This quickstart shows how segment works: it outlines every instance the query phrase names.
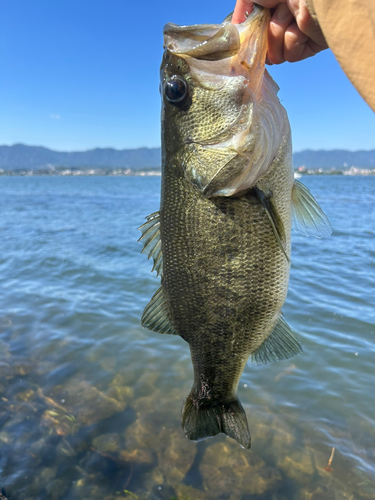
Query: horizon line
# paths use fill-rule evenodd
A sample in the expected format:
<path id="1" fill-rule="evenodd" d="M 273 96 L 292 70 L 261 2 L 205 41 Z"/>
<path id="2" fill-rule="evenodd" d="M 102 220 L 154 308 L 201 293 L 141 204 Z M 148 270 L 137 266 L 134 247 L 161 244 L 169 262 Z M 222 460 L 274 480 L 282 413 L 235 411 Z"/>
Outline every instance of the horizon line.
<path id="1" fill-rule="evenodd" d="M 103 150 L 126 151 L 133 151 L 145 149 L 151 150 L 154 149 L 160 149 L 162 146 L 142 146 L 134 148 L 127 148 L 119 149 L 111 146 L 103 147 L 99 147 L 99 146 L 83 150 L 60 150 L 45 146 L 41 145 L 32 145 L 20 142 L 9 145 L 10 144 L 0 144 L 0 147 L 8 147 L 21 146 L 30 147 L 41 148 L 60 153 L 84 153 L 90 151 L 99 150 Z M 308 148 L 297 151 L 293 151 L 293 154 L 309 151 L 325 151 L 329 152 L 334 151 L 342 151 L 354 153 L 363 152 L 368 152 L 375 151 L 375 145 L 373 149 L 361 149 L 355 150 L 338 148 L 326 149 L 316 149 Z"/>

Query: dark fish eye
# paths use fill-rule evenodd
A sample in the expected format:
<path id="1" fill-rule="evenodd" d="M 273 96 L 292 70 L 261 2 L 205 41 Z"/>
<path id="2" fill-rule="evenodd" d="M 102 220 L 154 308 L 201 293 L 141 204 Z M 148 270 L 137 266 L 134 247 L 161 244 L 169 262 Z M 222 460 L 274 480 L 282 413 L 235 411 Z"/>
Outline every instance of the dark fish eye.
<path id="1" fill-rule="evenodd" d="M 177 104 L 181 102 L 186 97 L 188 89 L 185 80 L 177 76 L 175 76 L 166 82 L 165 87 L 165 95 L 167 100 L 172 104 Z"/>

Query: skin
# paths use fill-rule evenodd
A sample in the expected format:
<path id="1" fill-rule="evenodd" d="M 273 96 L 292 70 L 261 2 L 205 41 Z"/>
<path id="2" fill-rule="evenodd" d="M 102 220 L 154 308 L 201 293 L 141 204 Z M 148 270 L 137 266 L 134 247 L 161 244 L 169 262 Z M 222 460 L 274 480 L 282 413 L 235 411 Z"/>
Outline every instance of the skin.
<path id="1" fill-rule="evenodd" d="M 307 8 L 305 0 L 257 0 L 258 5 L 272 9 L 272 16 L 269 27 L 268 36 L 268 48 L 267 59 L 270 64 L 280 64 L 286 61 L 291 62 L 297 62 L 312 56 L 319 52 L 328 48 L 323 34 L 319 26 L 311 16 Z M 253 2 L 249 0 L 237 0 L 232 20 L 234 24 L 242 23 L 246 17 L 246 12 L 251 13 L 253 6 Z"/>

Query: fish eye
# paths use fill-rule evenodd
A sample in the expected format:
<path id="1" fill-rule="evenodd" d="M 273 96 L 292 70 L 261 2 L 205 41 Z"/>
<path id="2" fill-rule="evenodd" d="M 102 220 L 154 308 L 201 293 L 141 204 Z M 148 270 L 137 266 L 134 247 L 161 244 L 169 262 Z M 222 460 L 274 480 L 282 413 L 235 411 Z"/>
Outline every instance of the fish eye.
<path id="1" fill-rule="evenodd" d="M 183 101 L 187 94 L 188 90 L 187 84 L 182 78 L 174 75 L 171 79 L 166 82 L 165 87 L 165 95 L 167 100 L 172 104 L 177 104 Z"/>

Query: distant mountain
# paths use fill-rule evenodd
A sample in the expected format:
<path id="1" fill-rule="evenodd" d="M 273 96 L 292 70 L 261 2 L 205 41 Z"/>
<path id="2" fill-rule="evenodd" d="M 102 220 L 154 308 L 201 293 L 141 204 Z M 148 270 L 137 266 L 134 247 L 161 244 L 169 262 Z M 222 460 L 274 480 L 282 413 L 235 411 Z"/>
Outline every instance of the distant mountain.
<path id="1" fill-rule="evenodd" d="M 101 148 L 80 152 L 60 152 L 51 150 L 43 147 L 31 146 L 20 144 L 16 144 L 12 146 L 0 146 L 0 168 L 7 170 L 16 170 L 20 169 L 31 170 L 35 170 L 53 167 L 86 168 L 129 168 L 133 170 L 145 168 L 160 168 L 161 158 L 160 148 L 144 148 L 124 150 L 118 150 L 110 148 L 101 149 Z"/>
<path id="2" fill-rule="evenodd" d="M 135 170 L 160 167 L 161 159 L 161 153 L 160 148 L 145 148 L 118 150 L 111 148 L 101 148 L 80 152 L 60 152 L 41 147 L 16 144 L 12 146 L 0 146 L 0 168 L 6 170 L 36 170 L 54 167 L 85 168 L 128 168 Z M 361 167 L 375 167 L 375 150 L 365 151 L 327 150 L 305 150 L 293 154 L 295 168 L 303 165 L 308 168 L 319 168 L 328 169 L 334 167 L 338 169 L 344 169 L 352 166 Z"/>

